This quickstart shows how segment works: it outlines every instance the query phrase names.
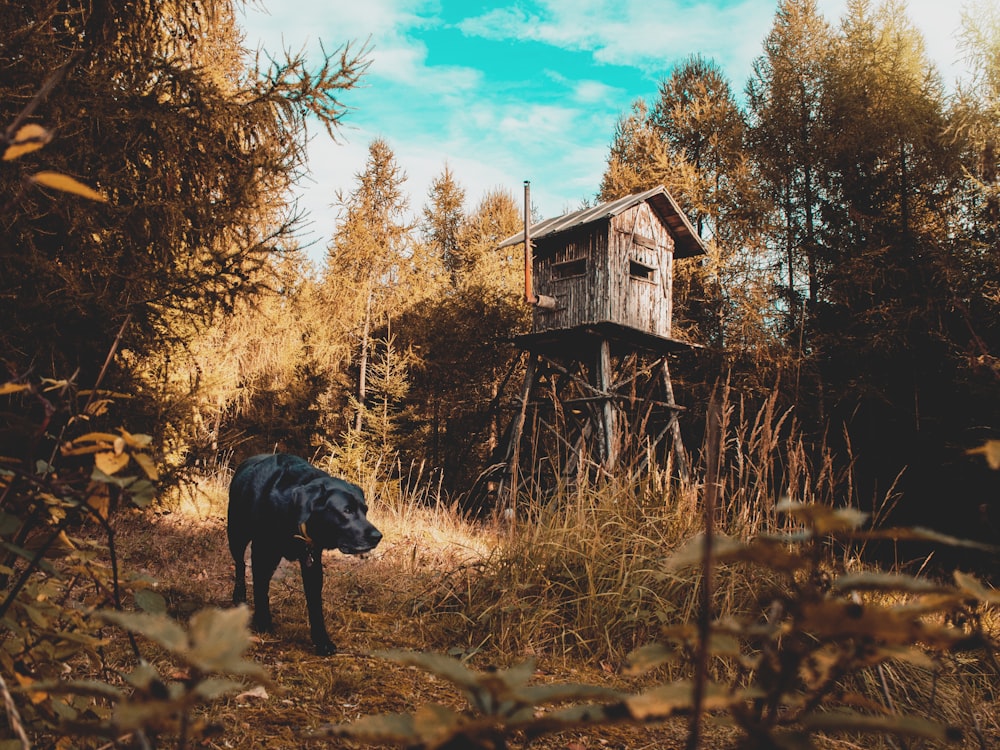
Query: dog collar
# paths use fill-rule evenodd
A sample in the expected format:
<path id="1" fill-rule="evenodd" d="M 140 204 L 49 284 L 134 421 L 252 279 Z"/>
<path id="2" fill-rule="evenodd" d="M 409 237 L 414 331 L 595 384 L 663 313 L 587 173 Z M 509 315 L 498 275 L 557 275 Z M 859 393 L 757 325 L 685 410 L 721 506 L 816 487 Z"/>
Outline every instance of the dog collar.
<path id="1" fill-rule="evenodd" d="M 300 524 L 300 534 L 295 535 L 294 539 L 305 542 L 306 550 L 305 561 L 307 566 L 310 566 L 317 561 L 317 550 L 315 544 L 308 534 L 306 529 L 306 525 L 304 522 Z"/>

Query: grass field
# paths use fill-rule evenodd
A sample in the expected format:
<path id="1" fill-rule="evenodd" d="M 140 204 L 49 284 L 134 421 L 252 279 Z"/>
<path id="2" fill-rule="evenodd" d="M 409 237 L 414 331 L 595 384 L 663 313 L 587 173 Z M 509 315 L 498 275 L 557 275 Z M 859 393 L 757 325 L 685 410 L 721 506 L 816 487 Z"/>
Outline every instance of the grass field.
<path id="1" fill-rule="evenodd" d="M 642 477 L 577 487 L 518 523 L 470 522 L 426 491 L 409 497 L 373 475 L 360 477 L 372 504 L 370 516 L 386 537 L 365 560 L 326 552 L 325 612 L 331 635 L 341 650 L 334 658 L 313 656 L 298 566 L 283 562 L 271 586 L 276 633 L 254 638 L 248 657 L 264 666 L 272 680 L 268 687 L 221 700 L 204 716 L 218 731 L 201 746 L 290 748 L 315 745 L 352 746 L 345 740 L 305 739 L 309 732 L 374 714 L 418 712 L 429 703 L 459 712 L 468 707 L 460 691 L 439 675 L 374 656 L 375 651 L 402 649 L 448 655 L 483 674 L 534 659 L 533 685 L 577 683 L 612 688 L 628 694 L 692 676 L 691 661 L 666 662 L 644 675 L 630 676 L 623 668 L 631 651 L 659 639 L 666 630 L 697 622 L 701 570 L 675 571 L 664 561 L 701 531 L 700 486 L 679 487 L 653 472 Z M 835 709 L 840 702 L 879 717 L 924 717 L 961 730 L 962 740 L 948 743 L 919 735 L 899 738 L 886 734 L 818 733 L 815 745 L 787 743 L 787 747 L 877 748 L 991 747 L 1000 742 L 1000 728 L 995 693 L 999 671 L 990 653 L 931 648 L 924 662 L 909 656 L 845 674 L 818 709 Z M 172 616 L 182 620 L 204 607 L 228 607 L 234 571 L 225 541 L 225 470 L 168 498 L 156 509 L 120 515 L 116 533 L 123 568 L 155 578 Z M 675 719 L 636 725 L 635 721 L 585 727 L 532 740 L 531 747 L 590 748 L 684 748 L 691 721 L 682 711 Z M 737 540 L 784 529 L 787 523 L 776 513 L 763 471 L 728 475 L 718 533 Z M 713 579 L 713 614 L 720 620 L 763 619 L 762 608 L 780 585 L 766 568 L 737 564 L 717 566 Z M 744 735 L 719 713 L 702 724 L 701 748 L 780 746 Z M 744 685 L 753 671 L 723 654 L 707 664 L 713 680 Z M 764 462 L 761 429 L 749 425 L 743 445 L 751 449 L 737 465 Z M 978 625 L 991 635 L 996 631 L 993 609 L 981 608 Z M 802 661 L 803 676 L 829 654 L 821 648 Z M 801 466 L 795 480 L 801 493 L 818 484 Z M 847 554 L 829 564 L 853 564 Z M 906 603 L 905 593 L 889 604 Z M 516 747 L 527 741 L 515 734 Z"/>

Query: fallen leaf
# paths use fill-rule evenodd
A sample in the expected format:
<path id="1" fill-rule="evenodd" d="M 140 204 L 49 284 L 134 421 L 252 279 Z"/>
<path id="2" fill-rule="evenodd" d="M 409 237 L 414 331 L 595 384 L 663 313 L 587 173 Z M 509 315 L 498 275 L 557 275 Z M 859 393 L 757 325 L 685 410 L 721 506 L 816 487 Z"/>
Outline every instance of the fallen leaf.
<path id="1" fill-rule="evenodd" d="M 236 696 L 237 700 L 257 699 L 262 700 L 268 700 L 269 696 L 263 685 L 256 685 L 255 687 Z"/>

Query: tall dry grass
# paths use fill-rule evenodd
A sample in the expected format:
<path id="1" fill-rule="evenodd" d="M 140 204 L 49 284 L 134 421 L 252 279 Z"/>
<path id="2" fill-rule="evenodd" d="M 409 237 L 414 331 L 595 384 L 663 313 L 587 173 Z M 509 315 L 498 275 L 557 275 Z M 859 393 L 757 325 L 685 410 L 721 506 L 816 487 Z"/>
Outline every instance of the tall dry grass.
<path id="1" fill-rule="evenodd" d="M 703 487 L 699 480 L 684 485 L 669 475 L 669 469 L 650 461 L 642 473 L 624 471 L 592 481 L 584 479 L 564 484 L 541 500 L 536 496 L 520 497 L 518 519 L 495 522 L 491 530 L 499 545 L 476 569 L 454 578 L 433 603 L 432 612 L 452 628 L 475 634 L 470 639 L 509 654 L 546 652 L 618 662 L 632 649 L 651 640 L 662 625 L 694 621 L 700 574 L 670 572 L 664 564 L 670 553 L 702 530 L 704 521 L 700 503 Z M 720 394 L 723 449 L 716 527 L 718 533 L 743 539 L 781 528 L 782 521 L 775 512 L 775 502 L 783 496 L 811 502 L 833 503 L 840 493 L 851 493 L 849 478 L 836 476 L 828 453 L 806 445 L 789 412 L 779 410 L 774 396 L 753 413 L 726 388 Z M 771 584 L 747 568 L 735 567 L 718 571 L 714 585 L 715 612 L 723 617 L 752 609 Z M 696 466 L 695 476 L 704 476 L 704 469 Z"/>

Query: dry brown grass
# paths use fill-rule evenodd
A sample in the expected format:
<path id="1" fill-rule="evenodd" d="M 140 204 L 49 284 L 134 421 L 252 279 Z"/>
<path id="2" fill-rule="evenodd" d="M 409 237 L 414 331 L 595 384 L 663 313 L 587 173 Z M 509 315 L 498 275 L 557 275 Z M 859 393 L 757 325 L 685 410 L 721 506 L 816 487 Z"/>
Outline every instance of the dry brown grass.
<path id="1" fill-rule="evenodd" d="M 460 708 L 464 703 L 455 689 L 431 675 L 368 655 L 374 650 L 394 648 L 449 652 L 482 669 L 491 665 L 506 666 L 532 656 L 538 660 L 538 682 L 580 682 L 636 689 L 638 682 L 617 675 L 617 663 L 568 657 L 551 639 L 537 648 L 520 648 L 517 644 L 530 641 L 534 626 L 511 619 L 507 627 L 525 632 L 505 640 L 484 635 L 488 619 L 471 628 L 468 617 L 440 604 L 466 585 L 474 597 L 477 578 L 494 575 L 499 551 L 512 537 L 494 527 L 470 524 L 449 509 L 410 502 L 385 505 L 375 501 L 370 516 L 386 537 L 376 552 L 362 560 L 327 551 L 324 561 L 326 614 L 331 635 L 341 650 L 334 658 L 313 656 L 298 566 L 283 562 L 271 585 L 276 633 L 255 639 L 250 657 L 265 667 L 274 683 L 266 698 L 247 696 L 230 698 L 210 710 L 222 733 L 205 746 L 221 748 L 294 748 L 324 743 L 303 740 L 302 733 L 325 724 L 351 721 L 365 714 L 412 711 L 429 702 Z M 203 606 L 229 606 L 233 568 L 225 540 L 224 482 L 208 481 L 196 490 L 173 496 L 157 510 L 124 514 L 116 521 L 116 536 L 123 566 L 156 579 L 172 616 L 184 620 Z M 683 742 L 684 724 L 655 727 L 619 727 L 578 733 L 573 737 L 534 742 L 534 747 L 565 747 L 570 740 L 583 747 L 623 748 L 674 747 Z M 147 643 L 145 656 L 155 658 Z"/>

